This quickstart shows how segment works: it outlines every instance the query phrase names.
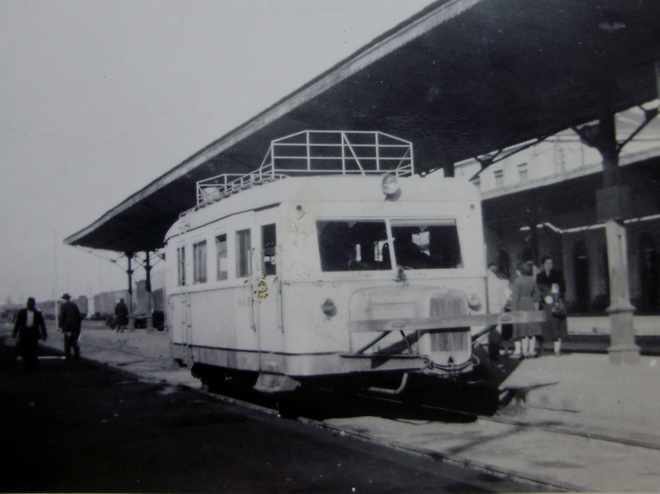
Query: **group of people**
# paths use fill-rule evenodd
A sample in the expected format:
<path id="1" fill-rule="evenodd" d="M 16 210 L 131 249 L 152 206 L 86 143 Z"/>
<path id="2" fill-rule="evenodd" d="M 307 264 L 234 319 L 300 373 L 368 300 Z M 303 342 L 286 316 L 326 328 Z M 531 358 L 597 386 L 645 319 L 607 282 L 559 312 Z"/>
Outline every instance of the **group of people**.
<path id="1" fill-rule="evenodd" d="M 13 336 L 17 341 L 17 346 L 27 372 L 32 372 L 36 369 L 38 360 L 38 340 L 46 341 L 48 336 L 44 316 L 36 306 L 36 300 L 31 296 L 27 301 L 26 308 L 20 310 L 17 315 L 13 331 Z M 78 342 L 81 332 L 82 319 L 78 306 L 72 301 L 69 294 L 65 293 L 62 297 L 63 301 L 58 316 L 58 326 L 64 336 L 65 361 L 80 359 L 80 348 Z"/>
<path id="2" fill-rule="evenodd" d="M 561 271 L 554 269 L 554 261 L 549 255 L 542 259 L 541 269 L 534 278 L 534 266 L 532 262 L 518 262 L 517 267 L 517 277 L 510 282 L 497 273 L 497 265 L 491 263 L 489 277 L 500 279 L 504 287 L 500 292 L 503 296 L 492 295 L 492 287 L 490 298 L 494 299 L 489 308 L 490 312 L 509 311 L 522 311 L 543 310 L 546 315 L 546 321 L 542 323 L 534 322 L 518 323 L 502 326 L 502 340 L 514 340 L 514 358 L 531 358 L 543 354 L 544 342 L 552 341 L 555 356 L 561 355 L 561 342 L 567 335 L 564 299 L 566 287 Z M 488 287 L 498 286 L 491 282 Z M 499 308 L 493 306 L 501 304 Z"/>

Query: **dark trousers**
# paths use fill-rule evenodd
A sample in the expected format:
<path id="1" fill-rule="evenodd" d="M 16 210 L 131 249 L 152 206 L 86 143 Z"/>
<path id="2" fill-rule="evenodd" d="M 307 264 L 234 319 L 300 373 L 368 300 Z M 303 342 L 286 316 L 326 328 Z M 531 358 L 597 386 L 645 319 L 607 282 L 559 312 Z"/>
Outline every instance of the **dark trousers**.
<path id="1" fill-rule="evenodd" d="M 27 338 L 20 338 L 18 345 L 20 354 L 22 358 L 25 370 L 29 372 L 36 370 L 38 359 L 38 340 L 35 338 L 29 337 Z"/>
<path id="2" fill-rule="evenodd" d="M 78 340 L 80 335 L 80 330 L 73 330 L 75 331 L 65 332 L 64 335 L 65 359 L 70 361 L 71 357 L 71 352 L 73 349 L 73 359 L 76 360 L 80 357 L 80 349 L 78 344 Z"/>

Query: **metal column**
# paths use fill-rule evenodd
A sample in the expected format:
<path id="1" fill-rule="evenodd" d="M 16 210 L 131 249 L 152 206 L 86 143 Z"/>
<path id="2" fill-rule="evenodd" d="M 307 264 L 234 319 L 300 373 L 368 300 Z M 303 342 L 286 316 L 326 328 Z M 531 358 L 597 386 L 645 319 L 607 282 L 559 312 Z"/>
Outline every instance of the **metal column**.
<path id="1" fill-rule="evenodd" d="M 635 364 L 639 362 L 640 350 L 634 340 L 633 314 L 636 308 L 630 303 L 626 230 L 623 222 L 631 213 L 629 189 L 621 185 L 620 180 L 619 155 L 621 148 L 616 138 L 615 114 L 610 112 L 601 117 L 597 125 L 592 126 L 579 133 L 586 143 L 599 151 L 603 160 L 603 189 L 597 191 L 597 215 L 598 221 L 605 224 L 610 284 L 610 306 L 606 309 L 610 319 L 611 335 L 611 345 L 608 349 L 610 364 Z"/>
<path id="2" fill-rule="evenodd" d="M 133 300 L 132 277 L 133 272 L 132 265 L 132 261 L 133 253 L 126 253 L 127 261 L 128 287 L 128 298 L 129 320 L 129 331 L 132 324 L 134 328 L 135 319 L 134 321 Z"/>
<path id="3" fill-rule="evenodd" d="M 149 251 L 145 251 L 145 261 L 146 283 L 147 311 L 147 332 L 153 332 L 154 330 L 153 322 L 152 305 L 151 271 L 152 268 L 150 262 L 150 255 Z"/>

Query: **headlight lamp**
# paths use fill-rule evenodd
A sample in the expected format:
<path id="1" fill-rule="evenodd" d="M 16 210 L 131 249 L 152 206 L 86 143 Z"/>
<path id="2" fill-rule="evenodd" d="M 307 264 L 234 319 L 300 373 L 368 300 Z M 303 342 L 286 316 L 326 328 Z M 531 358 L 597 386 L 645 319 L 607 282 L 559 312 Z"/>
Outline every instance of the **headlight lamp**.
<path id="1" fill-rule="evenodd" d="M 475 293 L 474 293 L 469 297 L 468 301 L 468 305 L 471 310 L 475 311 L 479 311 L 481 308 L 482 304 L 479 296 Z"/>
<path id="2" fill-rule="evenodd" d="M 321 307 L 325 315 L 329 318 L 334 317 L 337 313 L 337 309 L 332 299 L 328 298 L 323 303 Z"/>

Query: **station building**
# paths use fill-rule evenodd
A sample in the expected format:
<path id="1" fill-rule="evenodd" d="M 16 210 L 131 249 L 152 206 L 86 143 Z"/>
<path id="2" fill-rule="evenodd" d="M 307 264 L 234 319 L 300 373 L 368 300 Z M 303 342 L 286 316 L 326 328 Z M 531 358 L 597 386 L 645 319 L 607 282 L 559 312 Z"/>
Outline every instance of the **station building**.
<path id="1" fill-rule="evenodd" d="M 482 171 L 482 164 L 476 159 L 467 160 L 456 164 L 456 176 L 468 179 L 482 192 L 485 236 L 487 245 L 487 262 L 496 262 L 501 272 L 514 277 L 516 261 L 531 260 L 538 266 L 545 255 L 552 256 L 556 269 L 562 270 L 567 284 L 567 304 L 572 314 L 603 314 L 609 303 L 609 273 L 604 224 L 596 222 L 596 191 L 602 187 L 602 158 L 598 152 L 584 143 L 577 134 L 568 129 L 533 146 L 510 150 L 511 154 Z M 620 158 L 622 180 L 631 193 L 631 217 L 625 221 L 631 301 L 639 314 L 660 314 L 660 268 L 659 264 L 660 234 L 660 196 L 656 188 L 660 158 L 660 127 L 654 122 L 623 148 Z M 642 116 L 638 108 L 617 115 L 618 140 L 622 142 L 640 125 Z"/>

